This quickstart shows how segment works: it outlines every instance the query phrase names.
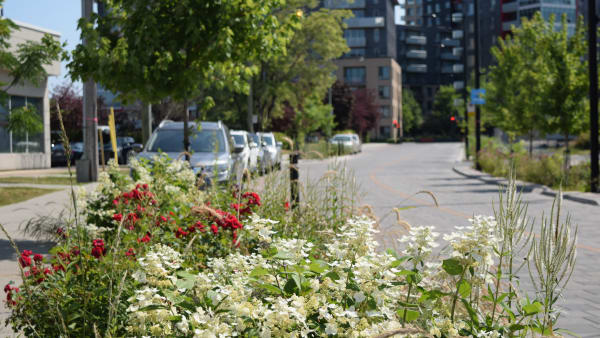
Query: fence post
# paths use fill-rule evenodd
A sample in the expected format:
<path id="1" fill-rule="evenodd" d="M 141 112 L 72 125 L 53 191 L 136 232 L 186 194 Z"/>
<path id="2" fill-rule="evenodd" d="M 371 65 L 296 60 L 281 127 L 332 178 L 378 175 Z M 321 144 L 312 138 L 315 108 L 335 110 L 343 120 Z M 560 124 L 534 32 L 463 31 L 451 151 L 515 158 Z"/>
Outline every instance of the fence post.
<path id="1" fill-rule="evenodd" d="M 290 155 L 290 182 L 291 202 L 291 206 L 294 210 L 298 205 L 300 201 L 299 195 L 298 182 L 299 178 L 298 161 L 300 156 L 298 151 L 293 151 Z"/>

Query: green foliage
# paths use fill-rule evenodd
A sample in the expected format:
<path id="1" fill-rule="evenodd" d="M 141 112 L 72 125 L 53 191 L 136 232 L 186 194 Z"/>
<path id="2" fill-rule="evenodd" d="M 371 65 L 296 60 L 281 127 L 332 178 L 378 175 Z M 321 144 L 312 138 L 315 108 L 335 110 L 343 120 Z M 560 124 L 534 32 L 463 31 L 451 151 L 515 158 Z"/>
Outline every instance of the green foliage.
<path id="1" fill-rule="evenodd" d="M 411 90 L 407 88 L 404 88 L 402 94 L 402 125 L 405 133 L 410 133 L 414 131 L 420 127 L 423 122 L 423 117 L 421 107 L 416 100 Z"/>
<path id="2" fill-rule="evenodd" d="M 43 132 L 43 122 L 41 117 L 34 105 L 29 104 L 18 108 L 12 109 L 8 119 L 6 129 L 18 136 L 24 136 L 27 134 L 31 135 Z"/>
<path id="3" fill-rule="evenodd" d="M 458 111 L 459 107 L 454 106 L 454 100 L 460 98 L 459 94 L 452 85 L 440 86 L 440 87 L 435 96 L 433 113 L 425 118 L 422 129 L 437 136 L 441 136 L 441 135 L 454 137 L 458 136 L 459 130 L 457 124 L 457 120 L 451 121 L 452 116 L 458 119 Z"/>

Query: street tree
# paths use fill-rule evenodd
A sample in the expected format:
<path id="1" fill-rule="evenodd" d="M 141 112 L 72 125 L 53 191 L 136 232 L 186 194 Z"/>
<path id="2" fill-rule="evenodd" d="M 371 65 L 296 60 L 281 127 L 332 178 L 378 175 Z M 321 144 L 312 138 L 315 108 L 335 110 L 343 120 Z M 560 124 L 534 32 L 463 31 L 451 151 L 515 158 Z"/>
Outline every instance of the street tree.
<path id="1" fill-rule="evenodd" d="M 272 13 L 284 3 L 279 0 L 259 0 L 255 1 L 235 0 L 210 1 L 190 0 L 152 0 L 115 0 L 103 2 L 106 7 L 104 16 L 94 15 L 89 22 L 81 18 L 78 26 L 83 40 L 89 43 L 77 45 L 73 53 L 73 60 L 68 64 L 73 78 L 85 80 L 91 78 L 100 83 L 108 90 L 118 93 L 123 102 L 138 100 L 151 103 L 157 102 L 168 97 L 184 106 L 184 149 L 189 151 L 188 108 L 191 100 L 208 105 L 212 100 L 202 92 L 204 88 L 213 86 L 218 88 L 229 87 L 241 91 L 247 90 L 247 78 L 259 70 L 246 61 L 283 53 L 291 26 L 284 26 Z"/>
<path id="2" fill-rule="evenodd" d="M 456 91 L 452 85 L 446 85 L 444 86 L 440 86 L 435 95 L 433 109 L 433 113 L 426 117 L 424 124 L 424 129 L 429 131 L 438 135 L 456 135 L 458 132 L 456 118 L 458 114 L 457 108 L 454 104 L 455 100 L 460 98 L 460 94 Z M 454 120 L 450 119 L 454 116 Z"/>
<path id="3" fill-rule="evenodd" d="M 82 140 L 83 114 L 83 99 L 72 82 L 65 82 L 53 88 L 50 94 L 50 122 L 51 130 L 61 130 L 60 122 L 58 116 L 57 103 L 60 107 L 62 117 L 62 121 L 66 132 L 71 140 Z"/>
<path id="4" fill-rule="evenodd" d="M 9 82 L 4 83 L 0 82 L 0 103 L 7 107 L 6 102 L 9 97 L 8 91 L 14 86 L 27 84 L 37 86 L 47 79 L 47 73 L 43 67 L 59 60 L 64 56 L 63 45 L 49 34 L 44 35 L 41 41 L 28 41 L 20 43 L 12 47 L 9 40 L 13 31 L 18 27 L 11 20 L 0 16 L 0 68 L 8 73 Z M 29 104 L 22 107 L 11 109 L 6 126 L 7 130 L 18 136 L 26 136 L 43 132 L 43 123 L 40 113 L 34 105 Z M 4 1 L 0 0 L 0 9 Z"/>
<path id="5" fill-rule="evenodd" d="M 351 88 L 347 84 L 337 81 L 333 84 L 331 92 L 335 126 L 339 130 L 351 129 L 351 115 L 354 105 L 354 96 Z M 326 99 L 328 103 L 328 98 L 326 98 Z"/>
<path id="6" fill-rule="evenodd" d="M 343 20 L 351 15 L 351 11 L 343 10 L 331 10 L 322 8 L 318 9 L 320 2 L 316 0 L 297 0 L 287 2 L 276 15 L 281 16 L 296 12 L 301 9 L 305 9 L 300 26 L 293 34 L 287 45 L 286 54 L 277 54 L 258 63 L 259 71 L 252 79 L 252 94 L 253 110 L 258 116 L 259 129 L 268 127 L 271 119 L 283 114 L 283 105 L 287 104 L 297 110 L 299 107 L 314 106 L 313 98 L 317 95 L 323 97 L 335 80 L 333 73 L 336 68 L 334 61 L 349 50 L 343 35 Z"/>
<path id="7" fill-rule="evenodd" d="M 402 97 L 402 124 L 405 133 L 409 133 L 413 132 L 421 126 L 423 122 L 422 110 L 420 105 L 416 100 L 411 90 L 407 88 L 403 88 Z"/>
<path id="8" fill-rule="evenodd" d="M 352 129 L 356 131 L 361 137 L 361 139 L 365 139 L 366 133 L 377 125 L 380 116 L 378 108 L 375 102 L 375 94 L 372 90 L 365 88 L 354 90 L 354 98 L 355 102 L 353 108 L 351 122 Z"/>

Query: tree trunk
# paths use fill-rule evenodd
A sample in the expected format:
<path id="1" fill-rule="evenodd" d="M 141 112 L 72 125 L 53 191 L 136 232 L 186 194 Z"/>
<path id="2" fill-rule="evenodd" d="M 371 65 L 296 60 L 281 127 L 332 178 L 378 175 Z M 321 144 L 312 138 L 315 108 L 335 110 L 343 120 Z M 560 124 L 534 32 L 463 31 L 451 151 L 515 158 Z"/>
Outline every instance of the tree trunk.
<path id="1" fill-rule="evenodd" d="M 189 115 L 188 98 L 184 99 L 184 105 L 183 124 L 184 134 L 183 141 L 185 156 L 186 161 L 190 162 L 189 145 L 190 147 L 189 132 Z"/>
<path id="2" fill-rule="evenodd" d="M 533 132 L 534 131 L 530 130 L 529 135 L 529 156 L 530 160 L 532 158 L 533 146 Z"/>
<path id="3" fill-rule="evenodd" d="M 247 97 L 248 101 L 247 103 L 248 107 L 247 112 L 247 126 L 248 130 L 250 133 L 254 133 L 253 112 L 253 93 L 252 88 L 253 84 L 252 82 L 252 78 L 248 79 L 249 85 L 249 92 Z"/>
<path id="4" fill-rule="evenodd" d="M 565 150 L 564 169 L 564 181 L 565 181 L 564 185 L 566 186 L 568 183 L 568 177 L 570 162 L 570 157 L 569 138 L 569 133 L 567 132 L 565 136 L 565 145 L 566 149 Z"/>

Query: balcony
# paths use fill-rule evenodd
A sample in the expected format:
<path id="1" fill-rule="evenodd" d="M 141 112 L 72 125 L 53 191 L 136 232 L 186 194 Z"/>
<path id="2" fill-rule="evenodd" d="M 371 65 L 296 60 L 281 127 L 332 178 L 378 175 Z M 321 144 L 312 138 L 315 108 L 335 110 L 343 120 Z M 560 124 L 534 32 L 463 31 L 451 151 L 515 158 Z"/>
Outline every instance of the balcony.
<path id="1" fill-rule="evenodd" d="M 343 21 L 347 24 L 348 28 L 365 28 L 384 27 L 385 23 L 384 17 L 358 17 L 354 18 L 350 18 Z"/>
<path id="2" fill-rule="evenodd" d="M 456 55 L 452 52 L 444 52 L 443 54 L 442 52 L 440 56 L 442 60 L 445 60 L 456 61 L 460 60 L 460 55 Z"/>
<path id="3" fill-rule="evenodd" d="M 464 81 L 454 81 L 453 86 L 455 90 L 460 90 L 464 88 Z"/>
<path id="4" fill-rule="evenodd" d="M 463 37 L 463 31 L 461 30 L 456 30 L 452 31 L 452 38 L 455 39 L 462 39 Z"/>
<path id="5" fill-rule="evenodd" d="M 426 45 L 427 43 L 427 38 L 424 36 L 415 35 L 411 35 L 406 38 L 406 42 L 407 44 L 420 45 Z"/>
<path id="6" fill-rule="evenodd" d="M 324 3 L 324 7 L 332 9 L 346 9 L 365 8 L 366 4 L 366 0 L 355 0 L 351 1 L 347 0 L 325 0 Z"/>
<path id="7" fill-rule="evenodd" d="M 452 74 L 453 72 L 453 68 L 454 67 L 446 65 L 448 66 L 442 66 L 441 71 L 444 74 Z"/>
<path id="8" fill-rule="evenodd" d="M 407 58 L 418 59 L 426 59 L 427 57 L 427 51 L 423 50 L 410 50 L 406 52 L 406 56 Z"/>
<path id="9" fill-rule="evenodd" d="M 464 48 L 462 47 L 455 47 L 454 49 L 453 47 L 452 54 L 455 56 L 460 57 L 464 54 L 463 53 Z"/>
<path id="10" fill-rule="evenodd" d="M 463 14 L 459 12 L 457 13 L 453 13 L 452 16 L 452 23 L 461 23 L 463 20 Z"/>
<path id="11" fill-rule="evenodd" d="M 443 39 L 440 43 L 446 47 L 458 47 L 460 46 L 460 42 L 459 40 L 451 39 Z"/>
<path id="12" fill-rule="evenodd" d="M 464 65 L 462 64 L 454 64 L 452 67 L 452 72 L 456 74 L 457 73 L 463 73 L 464 71 Z"/>
<path id="13" fill-rule="evenodd" d="M 519 5 L 517 1 L 513 1 L 515 2 L 506 3 L 502 4 L 502 12 L 505 13 L 514 12 L 518 10 L 519 9 Z"/>
<path id="14" fill-rule="evenodd" d="M 511 21 L 503 22 L 502 25 L 502 30 L 505 31 L 509 31 L 511 30 L 511 26 L 515 26 L 518 27 L 519 25 L 519 21 L 517 20 L 513 20 L 515 21 Z"/>
<path id="15" fill-rule="evenodd" d="M 427 65 L 425 64 L 410 64 L 406 67 L 406 71 L 408 72 L 415 73 L 426 73 L 427 71 Z"/>
<path id="16" fill-rule="evenodd" d="M 365 47 L 366 45 L 366 38 L 364 37 L 347 37 L 346 40 L 348 47 Z"/>

